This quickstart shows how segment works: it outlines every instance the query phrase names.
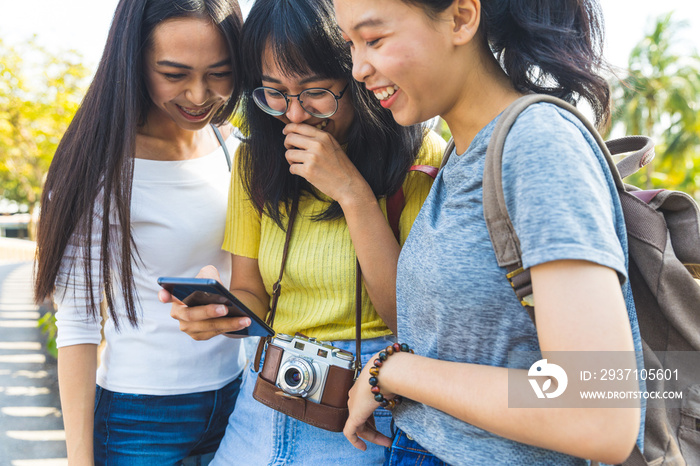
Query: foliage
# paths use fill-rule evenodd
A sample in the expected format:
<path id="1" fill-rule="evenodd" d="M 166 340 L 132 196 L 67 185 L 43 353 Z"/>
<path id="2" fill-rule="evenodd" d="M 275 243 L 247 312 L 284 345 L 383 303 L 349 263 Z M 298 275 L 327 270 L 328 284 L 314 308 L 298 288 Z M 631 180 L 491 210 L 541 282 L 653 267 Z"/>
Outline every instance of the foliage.
<path id="1" fill-rule="evenodd" d="M 451 132 L 446 122 L 441 118 L 439 118 L 436 123 L 433 129 L 438 134 L 448 143 L 451 137 Z"/>
<path id="2" fill-rule="evenodd" d="M 606 137 L 618 131 L 627 135 L 640 134 L 650 136 L 655 141 L 656 159 L 645 168 L 625 181 L 638 186 L 665 188 L 682 190 L 692 195 L 700 202 L 700 56 L 696 53 L 680 54 L 676 52 L 679 44 L 678 33 L 686 26 L 685 22 L 673 21 L 672 12 L 657 18 L 652 29 L 635 47 L 630 55 L 624 79 L 612 81 L 613 108 L 612 123 Z M 450 137 L 450 130 L 441 119 L 435 129 L 447 141 Z"/>
<path id="3" fill-rule="evenodd" d="M 31 213 L 38 205 L 43 181 L 59 141 L 76 111 L 84 93 L 88 70 L 81 62 L 81 56 L 73 51 L 55 55 L 33 41 L 12 47 L 0 39 L 0 196 L 28 206 Z"/>
<path id="4" fill-rule="evenodd" d="M 82 57 L 75 52 L 66 52 L 59 55 L 53 54 L 33 41 L 16 46 L 11 46 L 0 40 L 0 197 L 28 206 L 31 214 L 38 207 L 43 182 L 60 139 L 74 115 L 84 94 L 88 69 L 82 65 Z M 56 333 L 55 317 L 53 311 L 47 311 L 38 322 L 38 326 L 47 337 L 47 351 L 55 357 L 57 353 L 55 337 Z M 30 236 L 34 229 L 30 225 Z"/>
<path id="5" fill-rule="evenodd" d="M 623 127 L 625 134 L 643 134 L 652 137 L 656 143 L 656 159 L 646 169 L 629 178 L 630 183 L 649 188 L 662 187 L 684 190 L 700 200 L 700 111 L 698 99 L 700 95 L 700 58 L 696 53 L 683 55 L 676 52 L 678 33 L 687 25 L 683 22 L 674 21 L 671 12 L 657 18 L 652 29 L 636 46 L 630 54 L 626 79 L 613 83 L 614 110 L 611 128 Z"/>
<path id="6" fill-rule="evenodd" d="M 46 348 L 47 352 L 55 358 L 57 358 L 57 351 L 56 336 L 57 330 L 55 313 L 53 310 L 49 310 L 39 319 L 37 325 L 44 334 L 46 334 L 47 339 Z"/>

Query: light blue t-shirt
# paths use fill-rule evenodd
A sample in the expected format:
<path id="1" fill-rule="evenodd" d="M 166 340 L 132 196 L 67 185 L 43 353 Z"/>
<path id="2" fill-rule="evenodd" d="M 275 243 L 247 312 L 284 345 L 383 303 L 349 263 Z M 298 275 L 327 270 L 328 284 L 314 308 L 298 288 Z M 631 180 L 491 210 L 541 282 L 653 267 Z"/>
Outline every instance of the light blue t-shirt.
<path id="1" fill-rule="evenodd" d="M 497 263 L 483 215 L 482 180 L 486 149 L 498 117 L 479 132 L 464 155 L 453 154 L 438 175 L 400 255 L 397 278 L 398 339 L 416 350 L 417 354 L 438 359 L 510 368 L 509 351 L 539 352 L 536 329 Z M 568 259 L 590 261 L 616 270 L 624 283 L 622 287 L 628 307 L 636 349 L 642 350 L 631 293 L 627 281 L 627 241 L 621 206 L 610 172 L 594 138 L 574 116 L 552 104 L 540 103 L 530 107 L 519 116 L 506 139 L 503 162 L 503 185 L 507 207 L 521 244 L 523 264 L 525 268 L 552 261 Z M 468 424 L 431 407 L 407 400 L 394 411 L 396 424 L 425 448 L 450 464 L 490 465 L 497 464 L 577 465 L 586 464 L 585 460 L 509 440 Z M 539 358 L 534 355 L 532 361 L 520 361 L 518 368 L 526 369 Z"/>

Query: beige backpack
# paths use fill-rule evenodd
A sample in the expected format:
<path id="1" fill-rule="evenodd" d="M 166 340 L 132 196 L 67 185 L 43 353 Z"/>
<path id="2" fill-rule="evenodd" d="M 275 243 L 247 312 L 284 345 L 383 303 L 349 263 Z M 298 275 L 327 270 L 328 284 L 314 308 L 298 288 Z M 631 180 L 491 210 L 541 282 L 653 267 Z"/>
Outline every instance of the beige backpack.
<path id="1" fill-rule="evenodd" d="M 693 198 L 682 192 L 661 189 L 646 191 L 623 183 L 622 179 L 632 174 L 648 163 L 654 156 L 653 142 L 647 137 L 633 136 L 604 142 L 596 130 L 576 108 L 561 100 L 550 96 L 533 94 L 522 97 L 509 106 L 499 118 L 488 147 L 484 171 L 483 192 L 484 214 L 499 265 L 507 270 L 507 276 L 519 299 L 534 320 L 534 309 L 530 306 L 532 290 L 529 270 L 522 270 L 520 244 L 507 212 L 502 186 L 501 169 L 503 147 L 509 130 L 520 113 L 530 105 L 540 102 L 553 103 L 578 117 L 595 137 L 607 161 L 621 200 L 629 242 L 629 276 L 642 338 L 644 363 L 648 372 L 659 370 L 676 370 L 674 380 L 646 380 L 647 391 L 683 391 L 681 408 L 667 408 L 663 400 L 649 399 L 646 408 L 644 442 L 644 455 L 637 447 L 623 464 L 627 466 L 700 465 L 700 365 L 692 366 L 700 349 L 700 246 L 700 210 Z M 616 165 L 610 155 L 633 152 Z M 450 140 L 443 161 L 443 167 L 455 144 Z"/>

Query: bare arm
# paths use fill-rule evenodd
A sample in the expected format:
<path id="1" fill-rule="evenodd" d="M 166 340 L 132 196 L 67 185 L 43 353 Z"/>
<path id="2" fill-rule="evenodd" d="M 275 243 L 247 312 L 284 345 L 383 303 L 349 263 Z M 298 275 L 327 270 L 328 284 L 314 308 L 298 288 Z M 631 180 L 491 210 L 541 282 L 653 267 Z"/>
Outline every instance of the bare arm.
<path id="1" fill-rule="evenodd" d="M 338 202 L 342 208 L 356 253 L 362 269 L 364 284 L 374 307 L 387 326 L 396 333 L 396 271 L 400 247 L 391 230 L 370 187 L 342 149 L 339 143 L 329 134 L 306 124 L 290 124 L 285 127 L 287 153 L 286 157 L 290 165 L 290 173 L 303 177 L 321 191 Z"/>
<path id="2" fill-rule="evenodd" d="M 58 373 L 59 385 L 69 464 L 94 465 L 93 446 L 94 411 L 96 380 L 95 378 L 97 345 L 92 344 L 83 344 L 63 347 L 58 349 Z"/>
<path id="3" fill-rule="evenodd" d="M 368 191 L 364 197 L 358 196 L 350 196 L 339 201 L 344 213 L 353 244 L 362 270 L 363 281 L 369 296 L 377 312 L 392 332 L 397 334 L 396 307 L 396 276 L 400 247 L 389 226 L 372 192 L 367 185 Z"/>
<path id="4" fill-rule="evenodd" d="M 231 292 L 262 319 L 265 320 L 269 307 L 270 298 L 266 291 L 259 269 L 258 260 L 236 255 L 232 255 L 232 271 L 230 287 Z"/>
<path id="5" fill-rule="evenodd" d="M 390 357 L 381 369 L 379 378 L 382 392 L 395 393 L 436 408 L 474 425 L 509 439 L 585 458 L 616 464 L 626 459 L 634 445 L 639 428 L 640 408 L 594 409 L 560 408 L 508 408 L 508 368 L 440 361 L 400 352 Z M 542 351 L 633 351 L 632 337 L 624 301 L 616 274 L 613 270 L 584 261 L 556 261 L 531 268 L 532 278 L 537 307 L 538 335 Z M 355 434 L 380 443 L 387 441 L 364 431 L 362 425 L 377 404 L 370 398 L 366 367 L 351 392 L 351 417 L 346 425 L 345 434 L 353 444 L 361 448 L 362 443 Z M 623 389 L 637 391 L 636 381 L 630 380 Z M 526 377 L 526 371 L 520 371 L 519 376 Z"/>

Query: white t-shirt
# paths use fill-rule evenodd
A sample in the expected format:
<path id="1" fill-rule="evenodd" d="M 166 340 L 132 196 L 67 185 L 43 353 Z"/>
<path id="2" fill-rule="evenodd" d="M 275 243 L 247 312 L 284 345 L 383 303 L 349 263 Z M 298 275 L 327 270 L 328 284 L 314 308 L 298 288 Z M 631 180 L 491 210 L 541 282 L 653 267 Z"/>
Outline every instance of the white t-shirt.
<path id="1" fill-rule="evenodd" d="M 106 342 L 97 373 L 97 384 L 108 390 L 125 393 L 160 395 L 191 393 L 218 389 L 235 379 L 243 369 L 245 362 L 242 340 L 218 336 L 206 341 L 196 341 L 179 330 L 179 322 L 170 316 L 171 305 L 159 302 L 157 278 L 163 276 L 194 277 L 203 266 L 211 264 L 219 270 L 223 284 L 229 286 L 231 255 L 221 249 L 224 232 L 230 174 L 222 148 L 200 158 L 181 161 L 160 161 L 135 159 L 131 206 L 131 228 L 139 257 L 132 266 L 138 301 L 139 327 L 130 326 L 124 311 L 124 303 L 118 283 L 118 269 L 112 265 L 115 307 L 120 318 L 118 331 L 112 319 L 107 319 L 104 330 Z M 71 266 L 71 258 L 79 256 L 79 251 L 69 243 L 56 285 L 55 299 L 57 304 L 58 347 L 82 344 L 98 344 L 101 340 L 99 320 L 88 316 L 88 295 L 80 258 Z M 98 299 L 103 296 L 99 271 L 101 228 L 101 196 L 97 203 L 92 235 L 93 285 Z M 111 228 L 112 244 L 118 253 L 119 237 L 118 223 L 113 219 Z M 234 155 L 240 141 L 232 136 L 225 142 L 230 154 Z M 113 262 L 118 255 L 112 252 Z"/>

